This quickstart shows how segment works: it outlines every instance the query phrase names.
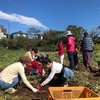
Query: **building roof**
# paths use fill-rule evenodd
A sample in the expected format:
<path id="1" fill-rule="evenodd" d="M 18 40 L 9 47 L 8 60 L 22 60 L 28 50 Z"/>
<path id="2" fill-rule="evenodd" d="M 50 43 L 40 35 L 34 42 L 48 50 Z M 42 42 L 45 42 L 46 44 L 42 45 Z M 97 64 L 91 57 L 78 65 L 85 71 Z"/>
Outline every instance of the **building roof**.
<path id="1" fill-rule="evenodd" d="M 21 31 L 16 32 L 12 33 L 13 34 L 23 34 L 27 35 L 27 34 Z"/>

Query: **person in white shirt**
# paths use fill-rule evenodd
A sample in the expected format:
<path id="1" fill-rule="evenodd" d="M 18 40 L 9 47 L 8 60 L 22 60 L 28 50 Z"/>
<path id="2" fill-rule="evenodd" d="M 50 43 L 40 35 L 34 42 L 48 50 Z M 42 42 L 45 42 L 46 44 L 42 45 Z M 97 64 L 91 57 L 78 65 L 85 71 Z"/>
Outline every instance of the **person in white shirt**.
<path id="1" fill-rule="evenodd" d="M 12 64 L 6 67 L 0 74 L 0 89 L 8 89 L 9 88 L 12 92 L 13 93 L 16 91 L 13 87 L 22 79 L 25 85 L 34 92 L 38 92 L 39 90 L 35 88 L 30 84 L 25 75 L 25 68 L 29 63 L 30 65 L 31 60 L 30 57 L 26 56 L 23 56 L 19 58 L 18 62 Z"/>
<path id="2" fill-rule="evenodd" d="M 42 83 L 37 86 L 38 90 L 39 89 L 43 86 L 49 83 L 54 77 L 56 75 L 59 77 L 57 78 L 62 80 L 63 87 L 64 86 L 68 85 L 67 80 L 69 78 L 75 77 L 74 76 L 74 72 L 66 66 L 63 65 L 63 64 L 55 62 L 55 61 L 52 62 L 49 58 L 45 58 L 42 62 L 43 65 L 50 70 L 50 72 L 48 76 Z"/>

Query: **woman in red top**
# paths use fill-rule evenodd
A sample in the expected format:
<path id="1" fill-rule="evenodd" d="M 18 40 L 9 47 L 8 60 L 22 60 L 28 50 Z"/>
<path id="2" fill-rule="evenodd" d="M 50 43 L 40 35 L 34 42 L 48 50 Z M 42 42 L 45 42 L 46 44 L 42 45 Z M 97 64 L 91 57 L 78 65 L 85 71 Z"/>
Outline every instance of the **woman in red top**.
<path id="1" fill-rule="evenodd" d="M 29 74 L 27 73 L 31 74 L 34 74 L 39 73 L 43 75 L 43 69 L 41 65 L 40 65 L 38 61 L 34 60 L 32 62 L 31 60 L 31 65 L 26 67 L 26 73 Z"/>
<path id="2" fill-rule="evenodd" d="M 33 51 L 33 55 L 31 56 L 32 58 L 31 64 L 26 67 L 25 71 L 26 71 L 26 74 L 37 74 L 37 73 L 40 73 L 41 75 L 44 75 L 45 73 L 44 69 L 42 67 L 40 64 L 39 61 L 35 60 L 37 57 L 35 57 L 38 52 L 38 49 L 34 47 L 29 50 Z M 29 53 L 30 53 L 30 52 Z M 30 54 L 31 55 L 31 54 Z"/>
<path id="3" fill-rule="evenodd" d="M 61 65 L 62 63 L 63 65 L 64 53 L 64 45 L 63 47 L 62 41 L 58 41 L 57 43 L 58 47 L 58 52 Z"/>

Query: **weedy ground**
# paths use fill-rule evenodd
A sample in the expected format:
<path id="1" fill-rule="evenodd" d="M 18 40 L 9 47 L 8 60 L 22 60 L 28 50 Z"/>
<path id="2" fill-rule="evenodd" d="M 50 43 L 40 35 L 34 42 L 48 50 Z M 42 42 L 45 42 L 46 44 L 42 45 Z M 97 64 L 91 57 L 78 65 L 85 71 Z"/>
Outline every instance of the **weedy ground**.
<path id="1" fill-rule="evenodd" d="M 100 73 L 98 71 L 98 66 L 97 62 L 100 61 L 100 52 L 93 52 L 93 65 L 92 63 L 93 72 L 91 72 L 91 73 L 86 70 L 82 63 L 82 57 L 81 53 L 78 54 L 79 60 L 79 64 L 77 65 L 78 69 L 79 70 L 75 70 L 74 73 L 75 75 L 73 79 L 68 79 L 69 86 L 83 86 L 87 87 L 97 93 L 100 94 Z M 26 87 L 23 83 L 22 81 L 17 88 L 19 90 L 13 94 L 8 93 L 4 91 L 0 90 L 0 100 L 47 100 L 48 96 L 48 88 L 52 85 L 47 85 L 42 88 L 44 91 L 44 89 L 47 90 L 47 93 L 42 94 L 38 93 L 34 93 Z M 0 70 L 2 70 L 8 65 L 18 60 L 18 58 L 26 52 L 27 51 L 21 50 L 14 51 L 6 50 L 8 51 L 4 50 L 3 49 L 2 54 L 0 50 Z M 27 76 L 27 78 L 34 87 L 36 87 L 39 82 L 40 82 L 42 77 L 41 76 L 40 74 L 36 75 L 31 75 Z M 58 55 L 54 52 L 46 52 L 49 56 L 49 57 L 51 60 L 59 62 L 59 60 Z M 66 52 L 65 54 L 64 63 L 67 66 L 69 66 L 69 63 Z M 46 69 L 45 69 L 46 71 L 48 70 Z"/>

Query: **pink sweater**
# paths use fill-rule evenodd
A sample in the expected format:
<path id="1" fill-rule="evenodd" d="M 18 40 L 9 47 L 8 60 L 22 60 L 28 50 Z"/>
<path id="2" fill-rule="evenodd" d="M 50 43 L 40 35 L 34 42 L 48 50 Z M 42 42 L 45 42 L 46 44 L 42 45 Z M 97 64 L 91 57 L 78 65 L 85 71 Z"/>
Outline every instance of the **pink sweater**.
<path id="1" fill-rule="evenodd" d="M 68 52 L 74 52 L 75 50 L 75 38 L 73 36 L 69 36 L 67 39 L 67 43 L 65 45 L 67 53 Z"/>

